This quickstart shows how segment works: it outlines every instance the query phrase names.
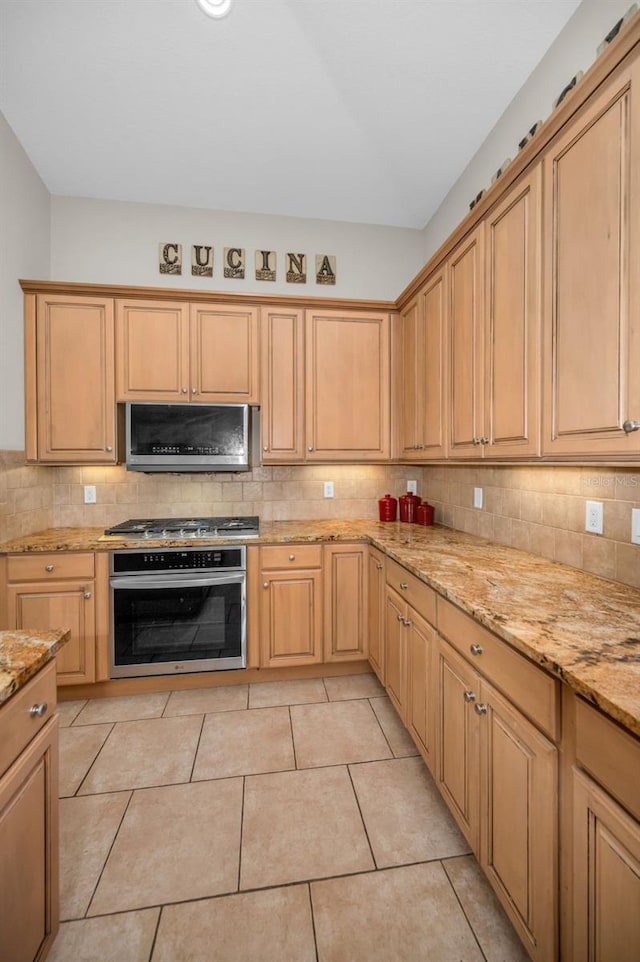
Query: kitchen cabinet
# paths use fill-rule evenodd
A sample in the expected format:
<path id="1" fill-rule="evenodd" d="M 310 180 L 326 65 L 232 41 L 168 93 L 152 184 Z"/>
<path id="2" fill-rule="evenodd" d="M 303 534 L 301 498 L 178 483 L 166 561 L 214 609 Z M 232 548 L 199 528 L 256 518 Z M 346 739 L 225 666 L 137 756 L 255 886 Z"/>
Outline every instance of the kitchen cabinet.
<path id="1" fill-rule="evenodd" d="M 446 458 L 446 399 L 447 291 L 447 272 L 444 266 L 426 282 L 413 300 L 402 313 L 400 325 L 400 362 L 398 392 L 402 405 L 400 432 L 400 457 L 404 460 L 425 460 Z"/>
<path id="2" fill-rule="evenodd" d="M 541 961 L 556 958 L 558 934 L 558 750 L 544 732 L 558 732 L 558 683 L 443 599 L 438 599 L 438 622 L 437 767 L 436 782 L 531 957 Z"/>
<path id="3" fill-rule="evenodd" d="M 368 655 L 367 620 L 367 584 L 366 547 L 360 544 L 335 544 L 324 546 L 323 553 L 324 583 L 324 662 L 359 660 L 366 659 Z"/>
<path id="4" fill-rule="evenodd" d="M 27 294 L 25 299 L 26 460 L 49 463 L 116 463 L 116 420 L 114 370 L 114 316 L 112 299 L 48 294 Z"/>
<path id="5" fill-rule="evenodd" d="M 158 402 L 187 401 L 221 403 L 258 403 L 259 354 L 258 349 L 258 308 L 241 305 L 117 299 L 116 304 L 116 370 L 117 400 L 122 401 L 154 401 Z"/>
<path id="6" fill-rule="evenodd" d="M 379 461 L 390 457 L 390 317 L 385 313 L 328 311 L 305 311 L 306 365 L 306 379 L 305 436 L 307 461 Z"/>
<path id="7" fill-rule="evenodd" d="M 637 458 L 640 451 L 640 327 L 637 322 L 640 311 L 640 277 L 637 267 L 640 247 L 640 65 L 637 61 L 618 69 L 586 103 L 554 140 L 544 156 L 546 248 L 545 278 L 544 382 L 547 387 L 543 423 L 543 455 L 550 456 Z M 625 433 L 624 422 L 631 421 L 631 433 Z"/>
<path id="8" fill-rule="evenodd" d="M 93 553 L 56 553 L 11 554 L 7 559 L 7 582 L 6 595 L 7 627 L 11 629 L 47 629 L 53 626 L 69 627 L 71 633 L 69 641 L 59 653 L 56 659 L 58 685 L 74 685 L 95 682 L 96 642 L 99 637 L 105 645 L 109 629 L 102 621 L 107 615 L 106 606 L 99 604 L 100 622 L 96 618 L 96 585 Z"/>
<path id="9" fill-rule="evenodd" d="M 284 546 L 269 546 L 260 548 L 260 577 L 262 586 L 260 598 L 261 667 L 270 667 L 303 665 L 323 662 L 323 592 L 322 545 L 291 544 Z"/>
<path id="10" fill-rule="evenodd" d="M 263 463 L 305 461 L 304 433 L 304 382 L 305 366 L 304 343 L 304 311 L 284 307 L 270 308 L 261 308 L 260 324 L 261 382 L 261 441 L 262 447 L 261 458 Z"/>
<path id="11" fill-rule="evenodd" d="M 572 819 L 573 851 L 571 870 L 572 900 L 570 911 L 574 959 L 631 962 L 636 959 L 640 940 L 640 785 L 638 778 L 640 767 L 640 740 L 623 730 L 582 699 L 574 697 L 571 702 L 575 712 L 576 748 L 567 793 L 573 797 Z"/>
<path id="12" fill-rule="evenodd" d="M 58 769 L 55 667 L 51 662 L 0 708 L 0 815 L 0 863 L 3 867 L 0 878 L 0 958 L 13 962 L 44 962 L 59 928 L 58 838 Z M 31 707 L 39 707 L 43 714 L 30 714 Z"/>
<path id="13" fill-rule="evenodd" d="M 368 650 L 369 661 L 380 682 L 385 686 L 385 636 L 384 631 L 386 578 L 385 577 L 385 554 L 370 545 L 368 552 L 368 592 L 367 615 Z"/>

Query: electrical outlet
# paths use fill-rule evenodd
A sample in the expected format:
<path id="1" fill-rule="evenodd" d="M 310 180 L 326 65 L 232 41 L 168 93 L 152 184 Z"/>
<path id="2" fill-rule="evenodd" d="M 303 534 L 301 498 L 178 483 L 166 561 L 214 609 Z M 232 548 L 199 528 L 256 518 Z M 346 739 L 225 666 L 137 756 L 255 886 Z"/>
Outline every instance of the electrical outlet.
<path id="1" fill-rule="evenodd" d="M 474 487 L 473 506 L 478 509 L 482 509 L 483 505 L 483 489 L 480 487 Z"/>
<path id="2" fill-rule="evenodd" d="M 417 495 L 417 480 L 407 480 L 407 492 L 412 494 Z"/>
<path id="3" fill-rule="evenodd" d="M 640 508 L 634 508 L 632 511 L 632 519 L 631 542 L 635 544 L 640 544 Z"/>
<path id="4" fill-rule="evenodd" d="M 324 498 L 334 498 L 334 485 L 333 481 L 324 481 Z"/>
<path id="5" fill-rule="evenodd" d="M 96 487 L 93 485 L 84 485 L 84 504 L 92 504 L 96 503 L 97 499 L 96 492 Z"/>
<path id="6" fill-rule="evenodd" d="M 598 534 L 603 534 L 603 503 L 595 501 L 587 501 L 585 511 L 585 531 Z"/>

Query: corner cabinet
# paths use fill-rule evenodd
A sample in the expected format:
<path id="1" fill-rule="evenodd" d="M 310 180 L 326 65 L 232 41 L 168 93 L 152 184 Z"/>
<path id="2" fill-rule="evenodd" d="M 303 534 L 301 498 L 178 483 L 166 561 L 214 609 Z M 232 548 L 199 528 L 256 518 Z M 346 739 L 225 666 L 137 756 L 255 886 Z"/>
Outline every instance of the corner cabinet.
<path id="1" fill-rule="evenodd" d="M 117 401 L 182 401 L 236 403 L 257 403 L 259 399 L 258 307 L 237 305 L 118 299 L 116 306 Z"/>
<path id="2" fill-rule="evenodd" d="M 116 418 L 114 376 L 114 322 L 113 301 L 108 298 L 26 294 L 25 302 L 26 460 L 47 463 L 116 463 Z"/>
<path id="3" fill-rule="evenodd" d="M 598 93 L 593 95 L 552 144 L 544 159 L 547 243 L 545 316 L 544 379 L 549 388 L 544 407 L 543 454 L 549 456 L 637 458 L 640 453 L 640 281 L 638 262 L 640 255 L 640 61 L 617 70 Z"/>
<path id="4" fill-rule="evenodd" d="M 306 311 L 306 461 L 380 461 L 390 458 L 390 319 L 388 314 L 329 311 Z"/>

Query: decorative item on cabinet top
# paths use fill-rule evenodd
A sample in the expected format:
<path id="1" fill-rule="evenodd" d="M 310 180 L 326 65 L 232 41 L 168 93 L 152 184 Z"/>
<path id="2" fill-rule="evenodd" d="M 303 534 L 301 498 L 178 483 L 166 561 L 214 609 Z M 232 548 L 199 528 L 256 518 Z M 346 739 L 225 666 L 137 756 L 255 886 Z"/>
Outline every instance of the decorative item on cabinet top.
<path id="1" fill-rule="evenodd" d="M 160 274 L 180 276 L 182 272 L 182 244 L 175 242 L 160 242 L 159 247 L 159 256 L 158 265 Z M 191 276 L 212 278 L 214 266 L 214 249 L 213 245 L 191 244 Z M 234 247 L 225 247 L 223 257 L 223 278 L 242 280 L 246 279 L 246 253 L 244 248 Z M 255 249 L 255 277 L 256 281 L 274 282 L 276 278 L 277 253 L 273 250 Z M 307 284 L 307 254 L 300 252 L 287 252 L 285 256 L 286 264 L 285 278 L 288 283 Z M 336 256 L 325 253 L 315 254 L 315 283 L 324 286 L 336 286 Z"/>

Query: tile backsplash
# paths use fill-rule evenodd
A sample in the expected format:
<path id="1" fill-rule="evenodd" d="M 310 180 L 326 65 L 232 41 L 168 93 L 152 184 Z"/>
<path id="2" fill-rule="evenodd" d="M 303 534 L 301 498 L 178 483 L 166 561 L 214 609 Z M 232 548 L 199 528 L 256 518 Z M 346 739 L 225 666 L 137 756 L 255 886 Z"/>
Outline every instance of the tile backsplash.
<path id="1" fill-rule="evenodd" d="M 631 508 L 640 508 L 640 471 L 632 468 L 443 465 L 422 467 L 402 465 L 312 465 L 261 467 L 245 473 L 162 475 L 127 472 L 124 467 L 50 467 L 25 465 L 22 452 L 0 452 L 0 543 L 51 526 L 105 527 L 132 517 L 243 514 L 258 514 L 264 521 L 335 518 L 378 518 L 378 498 L 389 491 L 396 497 L 405 491 L 408 478 L 418 480 L 418 493 L 435 505 L 437 522 L 550 558 L 640 588 L 640 545 L 631 545 Z M 585 500 L 604 502 L 604 535 L 584 533 Z M 96 485 L 97 504 L 83 504 L 83 485 Z M 473 508 L 474 487 L 483 489 L 483 509 Z M 323 498 L 323 481 L 334 481 L 334 499 Z"/>

